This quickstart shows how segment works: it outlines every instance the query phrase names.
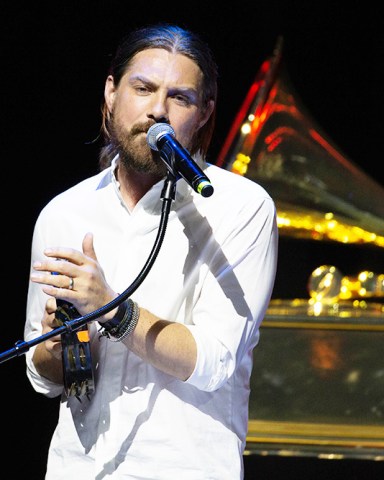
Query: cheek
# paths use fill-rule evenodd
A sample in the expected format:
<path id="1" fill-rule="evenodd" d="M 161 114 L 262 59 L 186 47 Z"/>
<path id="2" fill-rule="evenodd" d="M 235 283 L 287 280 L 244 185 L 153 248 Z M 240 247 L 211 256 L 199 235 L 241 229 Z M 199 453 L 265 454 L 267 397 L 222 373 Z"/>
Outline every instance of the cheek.
<path id="1" fill-rule="evenodd" d="M 196 132 L 199 128 L 201 118 L 196 111 L 190 113 L 186 115 L 185 111 L 179 112 L 175 110 L 170 113 L 169 117 L 170 123 L 176 132 L 177 140 L 185 146 L 189 145 Z"/>
<path id="2" fill-rule="evenodd" d="M 190 148 L 192 146 L 192 142 L 196 134 L 199 129 L 199 125 L 200 123 L 199 118 L 196 117 L 192 119 L 191 118 L 189 122 L 184 123 L 180 130 L 179 137 L 180 141 L 186 148 Z"/>
<path id="3" fill-rule="evenodd" d="M 119 95 L 116 99 L 114 104 L 113 113 L 116 119 L 118 119 L 121 121 L 131 123 L 135 121 L 139 116 L 143 114 L 144 104 L 143 100 L 139 97 L 134 97 L 127 95 Z"/>

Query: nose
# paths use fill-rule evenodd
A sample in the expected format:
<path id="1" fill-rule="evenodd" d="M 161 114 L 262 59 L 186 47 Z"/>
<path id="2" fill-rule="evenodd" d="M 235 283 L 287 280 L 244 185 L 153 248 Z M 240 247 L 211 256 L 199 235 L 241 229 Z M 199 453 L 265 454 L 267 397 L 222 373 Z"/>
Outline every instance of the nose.
<path id="1" fill-rule="evenodd" d="M 167 100 L 166 96 L 159 93 L 153 95 L 147 114 L 147 117 L 153 120 L 157 123 L 159 122 L 169 123 L 169 118 L 167 104 Z"/>

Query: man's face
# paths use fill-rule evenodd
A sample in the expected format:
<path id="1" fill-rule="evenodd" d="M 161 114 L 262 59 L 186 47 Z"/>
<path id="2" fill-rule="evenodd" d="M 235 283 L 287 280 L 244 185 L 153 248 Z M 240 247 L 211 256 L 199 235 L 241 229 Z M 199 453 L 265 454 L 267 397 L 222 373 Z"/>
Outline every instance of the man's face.
<path id="1" fill-rule="evenodd" d="M 203 77 L 200 68 L 191 60 L 183 55 L 171 53 L 163 49 L 154 48 L 142 51 L 135 55 L 117 88 L 114 84 L 112 76 L 106 80 L 105 96 L 107 105 L 111 113 L 112 140 L 118 147 L 122 161 L 136 170 L 153 174 L 163 177 L 166 169 L 163 163 L 159 160 L 159 154 L 150 149 L 146 141 L 146 134 L 150 126 L 158 122 L 167 122 L 173 127 L 177 139 L 186 149 L 190 148 L 194 134 L 204 125 L 212 111 L 213 105 L 206 109 L 202 109 L 202 85 Z"/>

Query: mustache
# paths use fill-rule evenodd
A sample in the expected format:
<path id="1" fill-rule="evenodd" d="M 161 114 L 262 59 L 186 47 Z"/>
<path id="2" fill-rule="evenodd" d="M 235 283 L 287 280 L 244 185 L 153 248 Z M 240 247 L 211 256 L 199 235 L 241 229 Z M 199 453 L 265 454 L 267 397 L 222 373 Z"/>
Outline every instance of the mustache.
<path id="1" fill-rule="evenodd" d="M 149 129 L 155 122 L 151 121 L 147 121 L 149 122 L 141 123 L 137 124 L 131 128 L 131 132 L 130 132 L 132 136 L 135 135 L 142 133 L 147 133 Z"/>

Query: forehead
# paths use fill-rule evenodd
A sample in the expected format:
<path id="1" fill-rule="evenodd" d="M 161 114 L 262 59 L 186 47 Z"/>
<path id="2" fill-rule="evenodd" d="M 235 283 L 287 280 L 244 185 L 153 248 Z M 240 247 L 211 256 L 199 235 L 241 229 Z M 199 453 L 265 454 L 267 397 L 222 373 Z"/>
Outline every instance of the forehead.
<path id="1" fill-rule="evenodd" d="M 175 86 L 180 85 L 199 88 L 203 79 L 202 73 L 198 65 L 188 57 L 179 53 L 170 52 L 161 48 L 152 48 L 138 52 L 134 55 L 130 62 L 126 72 L 129 76 L 133 76 L 137 75 L 144 76 L 152 81 L 163 82 L 165 81 L 174 84 Z"/>

